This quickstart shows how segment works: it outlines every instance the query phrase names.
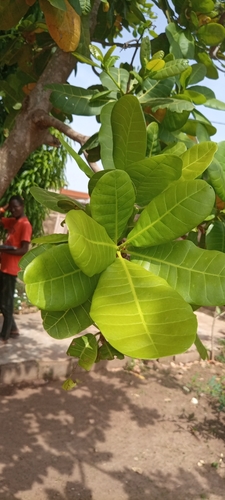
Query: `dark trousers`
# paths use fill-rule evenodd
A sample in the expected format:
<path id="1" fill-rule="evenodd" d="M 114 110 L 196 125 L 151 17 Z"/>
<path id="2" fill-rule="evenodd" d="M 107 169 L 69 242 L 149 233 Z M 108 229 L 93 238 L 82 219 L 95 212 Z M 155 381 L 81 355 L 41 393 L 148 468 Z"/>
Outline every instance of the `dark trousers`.
<path id="1" fill-rule="evenodd" d="M 2 313 L 3 317 L 3 322 L 2 329 L 0 335 L 4 340 L 8 339 L 12 330 L 17 330 L 17 327 L 13 317 L 14 303 L 14 294 L 16 281 L 16 277 L 0 271 L 0 309 Z"/>

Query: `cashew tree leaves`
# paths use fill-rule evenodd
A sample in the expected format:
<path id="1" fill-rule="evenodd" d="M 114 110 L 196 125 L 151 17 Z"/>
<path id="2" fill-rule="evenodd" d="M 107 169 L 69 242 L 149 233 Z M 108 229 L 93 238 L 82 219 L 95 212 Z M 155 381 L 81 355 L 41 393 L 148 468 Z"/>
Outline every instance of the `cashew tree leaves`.
<path id="1" fill-rule="evenodd" d="M 79 204 L 68 198 L 41 190 L 34 184 L 32 191 L 35 200 L 64 214 L 68 232 L 66 236 L 55 235 L 35 239 L 33 249 L 21 259 L 21 277 L 24 281 L 29 299 L 40 309 L 46 331 L 56 339 L 74 337 L 67 354 L 76 357 L 83 368 L 89 370 L 96 361 L 126 356 L 149 359 L 184 352 L 194 343 L 202 353 L 197 335 L 196 305 L 214 306 L 224 304 L 224 267 L 225 187 L 224 140 L 217 145 L 212 139 L 217 130 L 205 115 L 206 107 L 224 112 L 225 106 L 207 86 L 204 79 L 216 79 L 224 66 L 225 48 L 224 5 L 213 0 L 184 2 L 173 0 L 169 9 L 166 1 L 159 4 L 167 25 L 162 33 L 156 33 L 154 7 L 142 0 L 117 0 L 85 2 L 76 0 L 38 0 L 29 2 L 9 0 L 0 6 L 0 23 L 2 51 L 0 61 L 1 72 L 0 93 L 7 115 L 2 131 L 5 140 L 0 151 L 1 196 L 29 154 L 43 144 L 62 145 L 73 157 L 77 166 L 89 177 L 90 204 Z M 73 116 L 95 116 L 100 129 L 93 136 L 83 135 L 68 125 Z M 81 69 L 88 64 L 100 79 L 94 86 L 90 80 L 84 88 L 67 83 L 70 73 Z M 78 154 L 63 138 L 60 142 L 54 135 L 54 128 L 81 145 Z M 132 31 L 132 43 L 117 42 L 123 28 Z M 118 49 L 133 50 L 126 63 L 121 62 Z M 4 66 L 12 66 L 12 74 L 4 78 Z M 91 325 L 95 325 L 96 333 L 81 333 Z"/>

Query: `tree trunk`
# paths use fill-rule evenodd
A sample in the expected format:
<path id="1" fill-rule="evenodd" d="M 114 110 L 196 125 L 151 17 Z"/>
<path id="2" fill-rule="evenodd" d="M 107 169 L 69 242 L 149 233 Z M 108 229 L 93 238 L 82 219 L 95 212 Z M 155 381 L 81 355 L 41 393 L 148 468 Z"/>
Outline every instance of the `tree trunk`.
<path id="1" fill-rule="evenodd" d="M 41 111 L 48 114 L 51 108 L 51 104 L 49 100 L 51 90 L 45 90 L 44 85 L 52 83 L 65 83 L 75 66 L 76 62 L 75 58 L 70 54 L 57 49 L 45 69 L 34 88 L 29 95 L 25 97 L 21 110 L 16 119 L 12 130 L 0 149 L 0 197 L 2 196 L 28 156 L 36 149 L 43 144 L 58 145 L 57 140 L 49 133 L 48 129 L 42 127 L 39 123 L 35 123 L 34 119 L 36 114 Z"/>

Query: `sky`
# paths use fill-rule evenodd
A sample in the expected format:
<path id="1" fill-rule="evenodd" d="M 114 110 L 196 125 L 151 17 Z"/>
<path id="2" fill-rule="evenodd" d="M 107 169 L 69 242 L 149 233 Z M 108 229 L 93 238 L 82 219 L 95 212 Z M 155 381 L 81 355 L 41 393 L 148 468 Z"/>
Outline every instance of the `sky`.
<path id="1" fill-rule="evenodd" d="M 67 188 L 73 190 L 84 192 L 88 192 L 88 178 L 81 172 L 76 163 L 70 156 L 67 161 L 66 170 Z M 225 112 L 210 109 L 202 105 L 197 108 L 205 115 L 217 129 L 217 133 L 213 136 L 211 136 L 211 141 L 219 142 L 225 139 Z M 75 86 L 86 88 L 89 86 L 99 82 L 99 80 L 93 72 L 92 68 L 86 64 L 78 63 L 78 68 L 77 75 L 72 74 L 69 79 L 69 83 Z M 95 117 L 87 117 L 77 116 L 73 115 L 73 121 L 70 125 L 73 129 L 83 134 L 90 136 L 99 130 L 99 125 L 97 122 Z M 204 84 L 202 81 L 199 85 L 203 84 L 213 90 L 218 100 L 225 101 L 225 73 L 221 72 L 218 80 L 205 79 Z M 115 54 L 120 56 L 122 62 L 130 62 L 133 54 L 133 49 L 125 49 L 127 50 L 116 49 Z M 123 39 L 118 39 L 118 41 L 127 41 L 132 38 L 132 34 L 126 33 Z M 71 145 L 77 152 L 81 146 L 74 142 Z M 135 62 L 137 66 L 139 64 L 138 57 Z"/>

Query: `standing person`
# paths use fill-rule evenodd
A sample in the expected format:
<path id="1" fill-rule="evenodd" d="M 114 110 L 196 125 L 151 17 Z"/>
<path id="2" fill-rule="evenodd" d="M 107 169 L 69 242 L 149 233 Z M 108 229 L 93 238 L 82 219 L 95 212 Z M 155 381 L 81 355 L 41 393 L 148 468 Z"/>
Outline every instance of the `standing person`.
<path id="1" fill-rule="evenodd" d="M 28 219 L 24 214 L 24 200 L 19 196 L 15 195 L 10 198 L 8 206 L 0 208 L 0 224 L 6 229 L 8 233 L 4 243 L 9 248 L 1 250 L 0 290 L 0 307 L 3 317 L 3 323 L 0 335 L 1 340 L 6 342 L 10 336 L 15 336 L 19 334 L 13 315 L 14 303 L 14 294 L 17 275 L 19 271 L 19 259 L 28 251 L 32 233 L 32 227 Z M 6 208 L 11 212 L 12 217 L 4 217 L 4 213 Z"/>

